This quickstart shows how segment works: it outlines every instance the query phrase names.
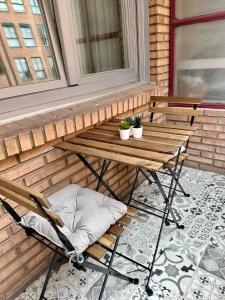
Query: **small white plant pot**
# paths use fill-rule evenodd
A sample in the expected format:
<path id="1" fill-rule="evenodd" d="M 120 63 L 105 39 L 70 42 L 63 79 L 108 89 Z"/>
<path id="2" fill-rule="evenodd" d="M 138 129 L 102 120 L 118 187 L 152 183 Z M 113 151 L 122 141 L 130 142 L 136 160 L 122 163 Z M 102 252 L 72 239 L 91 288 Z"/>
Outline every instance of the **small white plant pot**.
<path id="1" fill-rule="evenodd" d="M 131 125 L 130 130 L 129 136 L 132 136 L 133 134 L 133 125 L 132 127 Z"/>
<path id="2" fill-rule="evenodd" d="M 143 133 L 143 127 L 139 127 L 141 128 L 133 128 L 132 132 L 133 130 L 133 137 L 137 139 L 142 137 Z"/>
<path id="3" fill-rule="evenodd" d="M 128 140 L 130 135 L 130 129 L 119 129 L 120 136 L 121 140 Z"/>

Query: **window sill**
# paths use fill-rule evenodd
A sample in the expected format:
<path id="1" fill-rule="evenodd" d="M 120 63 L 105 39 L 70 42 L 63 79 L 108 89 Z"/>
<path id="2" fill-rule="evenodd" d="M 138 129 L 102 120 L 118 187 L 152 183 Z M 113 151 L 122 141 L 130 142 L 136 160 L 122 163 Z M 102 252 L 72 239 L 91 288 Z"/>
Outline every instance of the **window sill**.
<path id="1" fill-rule="evenodd" d="M 76 132 L 94 125 L 116 116 L 121 115 L 129 111 L 133 113 L 146 110 L 149 104 L 151 95 L 158 95 L 163 94 L 164 88 L 156 86 L 155 84 L 144 84 L 124 90 L 121 90 L 110 94 L 97 96 L 90 98 L 83 99 L 73 104 L 57 106 L 57 110 L 47 109 L 49 111 L 40 113 L 40 111 L 35 115 L 9 123 L 4 122 L 4 125 L 0 125 L 0 160 L 6 159 L 8 157 L 43 145 L 47 143 L 64 137 L 70 134 L 76 134 Z"/>

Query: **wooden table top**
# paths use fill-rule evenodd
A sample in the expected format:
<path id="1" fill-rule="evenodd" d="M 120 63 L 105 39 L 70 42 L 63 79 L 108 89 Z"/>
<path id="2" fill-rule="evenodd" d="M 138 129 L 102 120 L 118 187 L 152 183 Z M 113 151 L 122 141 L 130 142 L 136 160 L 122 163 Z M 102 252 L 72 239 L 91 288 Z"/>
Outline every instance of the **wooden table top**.
<path id="1" fill-rule="evenodd" d="M 103 159 L 115 161 L 147 169 L 148 170 L 158 171 L 166 164 L 173 159 L 175 154 L 179 148 L 187 142 L 190 136 L 194 133 L 195 129 L 189 126 L 169 125 L 157 124 L 146 122 L 143 123 L 143 137 L 139 139 L 130 138 L 129 140 L 121 140 L 119 135 L 118 120 L 111 120 L 86 131 L 76 136 L 69 139 L 65 142 L 58 143 L 55 147 L 59 148 L 65 151 L 70 151 L 76 153 L 98 157 Z"/>

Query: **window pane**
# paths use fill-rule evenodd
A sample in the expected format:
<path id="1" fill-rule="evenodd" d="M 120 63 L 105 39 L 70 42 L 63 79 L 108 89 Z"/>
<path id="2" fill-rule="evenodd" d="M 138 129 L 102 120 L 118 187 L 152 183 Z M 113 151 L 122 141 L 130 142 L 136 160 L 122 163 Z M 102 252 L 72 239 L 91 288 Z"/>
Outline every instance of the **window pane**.
<path id="1" fill-rule="evenodd" d="M 7 23 L 0 23 L 0 55 L 4 63 L 6 72 L 0 72 L 0 87 L 23 85 L 27 84 L 59 79 L 59 75 L 57 65 L 55 59 L 48 28 L 43 11 L 41 9 L 41 14 L 37 16 L 31 10 L 27 10 L 21 19 L 21 15 L 9 10 L 6 12 L 0 12 L 0 20 L 3 15 L 5 20 L 7 20 Z M 38 69 L 38 73 L 33 67 L 32 58 L 36 57 L 40 58 L 42 68 Z M 43 44 L 43 38 L 40 34 L 39 27 L 40 25 L 45 35 L 45 47 Z M 49 63 L 49 57 L 51 57 L 54 62 L 54 74 Z M 22 0 L 13 0 L 13 4 L 21 5 Z M 27 71 L 22 71 L 22 65 L 24 68 L 28 67 Z M 33 2 L 37 4 L 42 2 Z"/>
<path id="2" fill-rule="evenodd" d="M 175 65 L 175 95 L 194 97 L 202 97 L 206 100 L 215 101 L 225 101 L 225 90 L 224 86 L 225 66 L 225 48 L 224 44 L 225 36 L 225 32 L 220 29 L 225 27 L 225 20 L 221 20 L 219 21 L 209 22 L 191 25 L 180 27 L 176 29 Z"/>
<path id="3" fill-rule="evenodd" d="M 23 2 L 23 0 L 12 0 L 11 3 L 12 1 L 12 5 L 15 12 L 19 12 L 21 13 L 25 12 L 25 8 Z"/>
<path id="4" fill-rule="evenodd" d="M 118 69 L 128 68 L 127 57 L 123 41 L 125 34 L 122 23 L 121 0 L 115 0 L 108 1 L 102 0 L 79 0 L 77 1 L 73 1 L 74 6 L 73 7 L 74 18 L 76 27 L 76 41 L 77 45 L 81 71 L 82 74 L 88 74 L 113 70 Z"/>
<path id="5" fill-rule="evenodd" d="M 6 3 L 6 0 L 0 0 L 0 11 L 8 11 L 8 7 Z"/>
<path id="6" fill-rule="evenodd" d="M 195 16 L 208 14 L 218 12 L 224 10 L 225 12 L 225 1 L 223 0 L 176 0 L 176 17 L 180 19 L 182 18 L 186 18 Z"/>
<path id="7" fill-rule="evenodd" d="M 41 11 L 39 5 L 38 0 L 29 0 L 32 10 L 33 13 L 36 14 L 41 14 Z"/>

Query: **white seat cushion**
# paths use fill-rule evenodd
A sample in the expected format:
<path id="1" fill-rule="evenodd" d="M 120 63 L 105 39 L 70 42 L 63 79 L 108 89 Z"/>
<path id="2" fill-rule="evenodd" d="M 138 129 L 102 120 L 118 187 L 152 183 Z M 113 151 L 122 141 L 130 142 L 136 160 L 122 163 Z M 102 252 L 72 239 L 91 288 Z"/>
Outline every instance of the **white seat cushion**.
<path id="1" fill-rule="evenodd" d="M 48 199 L 51 204 L 51 210 L 55 212 L 60 216 L 64 223 L 64 227 L 60 229 L 67 237 L 73 245 L 81 253 L 87 249 L 92 244 L 100 238 L 107 230 L 113 224 L 127 212 L 127 207 L 122 203 L 95 191 L 81 187 L 78 185 L 72 184 L 50 196 Z M 50 223 L 47 220 L 32 212 L 28 212 L 22 219 L 22 224 L 25 226 L 30 227 L 56 244 L 61 247 L 63 246 Z"/>

